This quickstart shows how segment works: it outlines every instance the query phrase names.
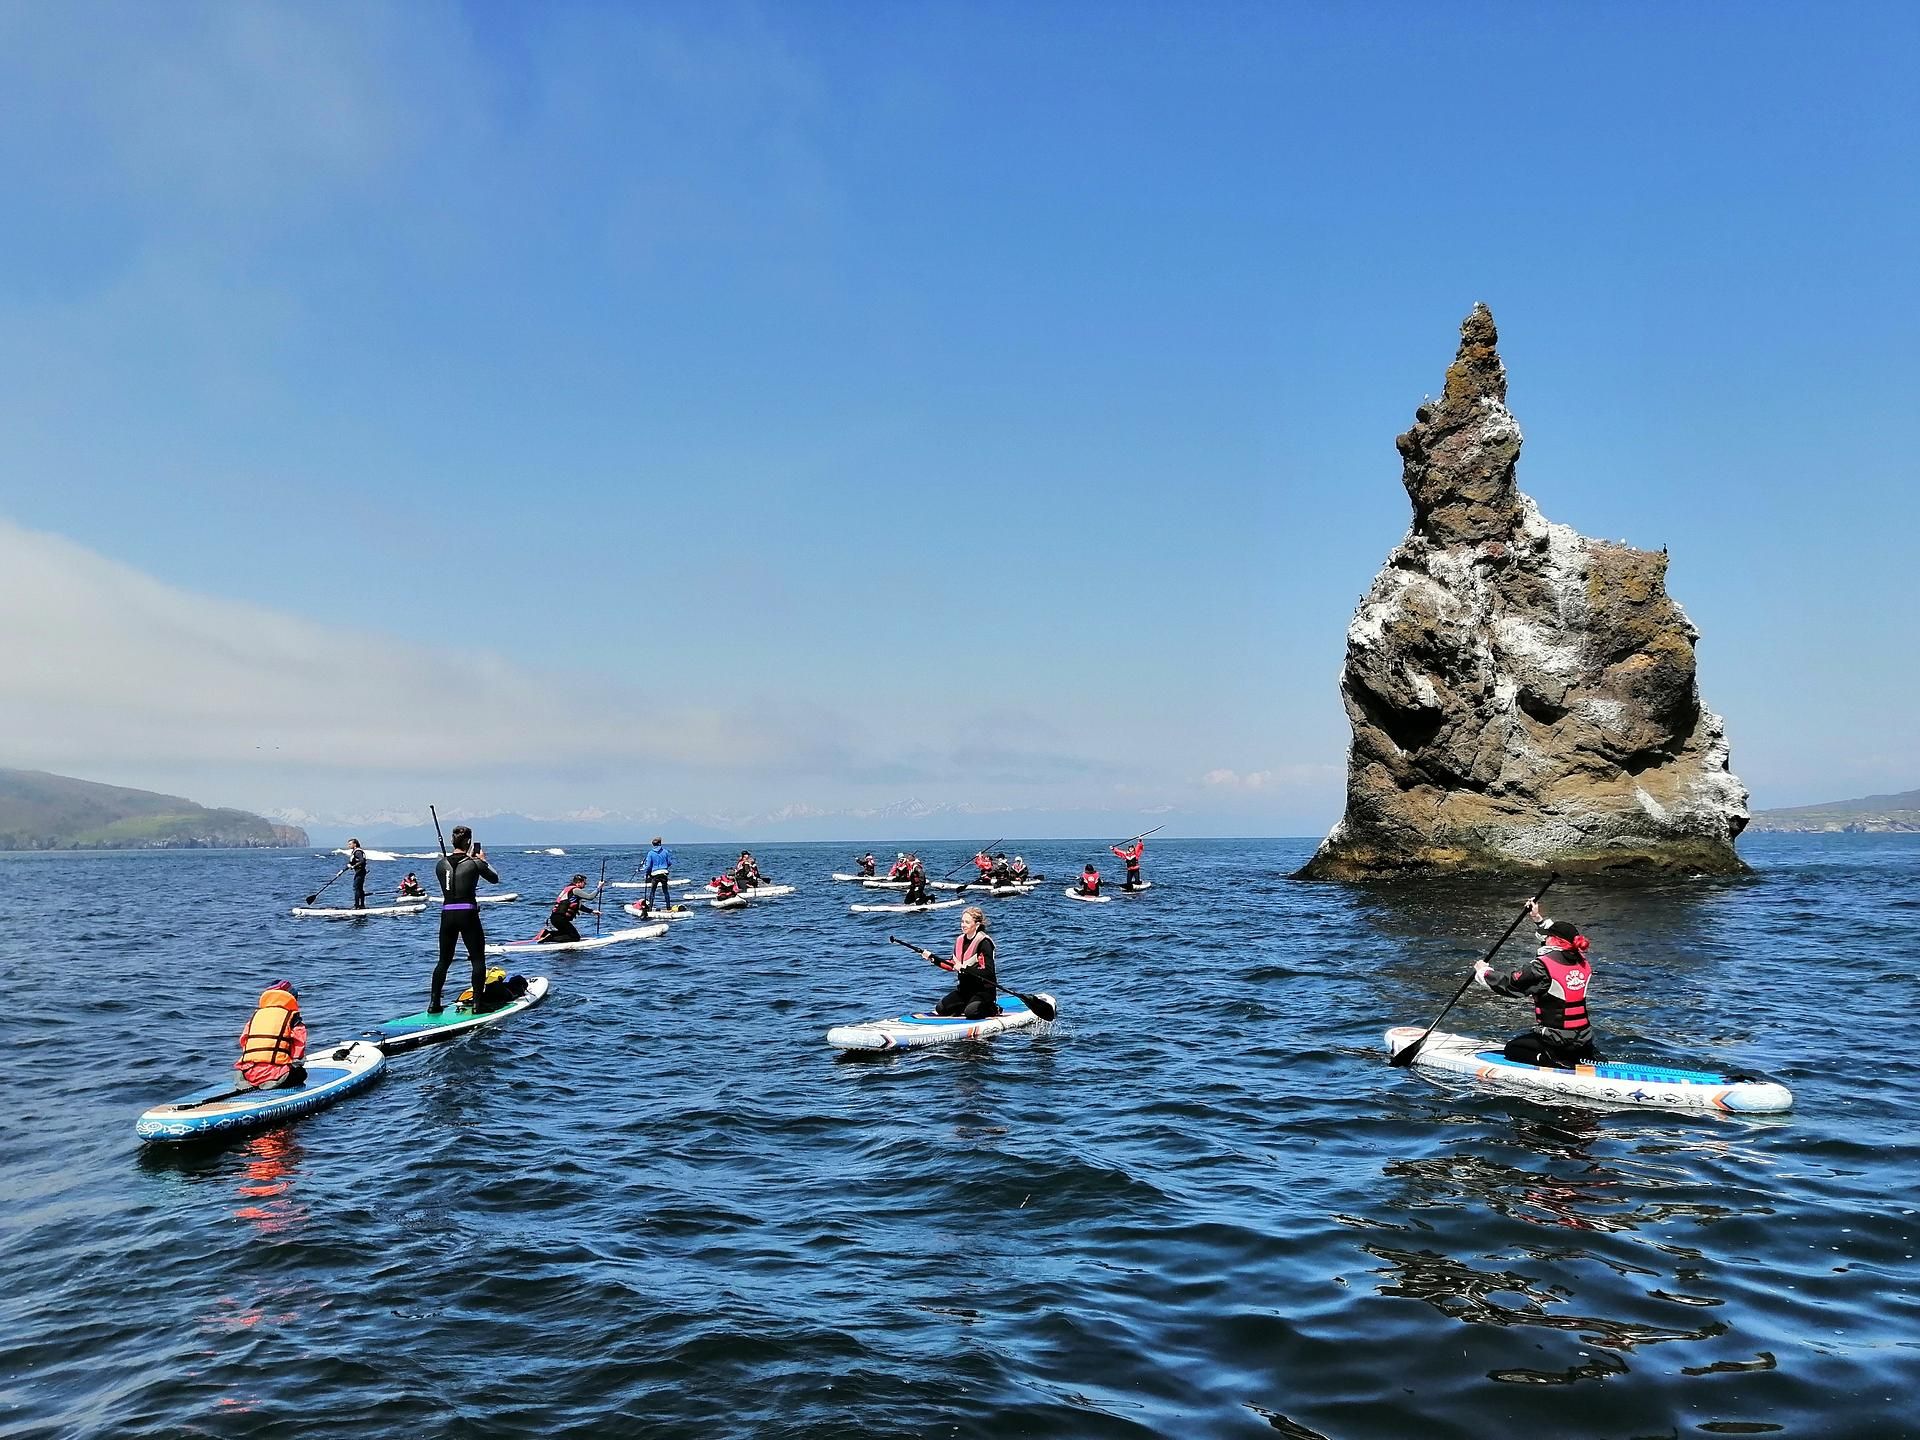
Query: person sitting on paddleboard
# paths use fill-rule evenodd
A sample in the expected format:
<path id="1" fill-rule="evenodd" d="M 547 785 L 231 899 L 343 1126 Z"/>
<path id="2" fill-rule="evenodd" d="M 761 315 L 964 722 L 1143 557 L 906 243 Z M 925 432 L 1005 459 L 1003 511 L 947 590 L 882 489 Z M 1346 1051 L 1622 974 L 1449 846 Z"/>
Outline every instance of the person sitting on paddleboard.
<path id="1" fill-rule="evenodd" d="M 255 1012 L 240 1034 L 241 1055 L 235 1063 L 242 1084 L 258 1088 L 297 1087 L 305 1082 L 305 1068 L 300 1063 L 306 1051 L 307 1030 L 292 981 L 280 980 L 261 993 Z"/>
<path id="2" fill-rule="evenodd" d="M 870 878 L 875 877 L 877 862 L 873 854 L 869 851 L 857 860 L 858 873 L 862 876 Z"/>
<path id="3" fill-rule="evenodd" d="M 584 909 L 597 915 L 598 911 L 587 904 L 587 875 L 577 872 L 556 898 L 548 919 L 538 938 L 538 943 L 578 942 L 582 937 L 573 922 Z"/>
<path id="4" fill-rule="evenodd" d="M 907 873 L 907 888 L 903 902 L 908 905 L 931 904 L 933 899 L 929 889 L 928 878 L 923 865 L 917 856 L 912 857 L 910 867 Z"/>
<path id="5" fill-rule="evenodd" d="M 976 883 L 989 883 L 993 863 L 991 858 L 984 850 L 976 853 L 973 861 L 977 874 Z"/>
<path id="6" fill-rule="evenodd" d="M 365 890 L 368 860 L 358 838 L 349 839 L 346 864 L 353 874 L 353 909 L 366 909 L 366 899 Z"/>
<path id="7" fill-rule="evenodd" d="M 414 898 L 424 898 L 426 893 L 415 872 L 408 872 L 398 888 L 396 894 L 397 898 L 405 899 Z"/>
<path id="8" fill-rule="evenodd" d="M 1030 879 L 1030 873 L 1026 864 L 1021 856 L 1016 855 L 1010 864 L 1009 871 L 1011 882 L 1017 884 L 1024 884 Z"/>
<path id="9" fill-rule="evenodd" d="M 1101 882 L 1101 875 L 1090 860 L 1085 865 L 1077 886 L 1077 893 L 1085 895 L 1098 895 Z"/>
<path id="10" fill-rule="evenodd" d="M 1004 852 L 999 852 L 993 858 L 989 876 L 990 883 L 997 887 L 1012 884 L 1012 873 Z"/>
<path id="11" fill-rule="evenodd" d="M 908 860 L 905 852 L 897 852 L 895 860 L 890 867 L 887 879 L 895 881 L 904 879 L 908 865 Z"/>
<path id="12" fill-rule="evenodd" d="M 485 937 L 475 896 L 481 879 L 497 885 L 499 877 L 488 862 L 483 848 L 474 842 L 470 828 L 461 824 L 451 831 L 452 854 L 436 862 L 436 875 L 443 894 L 438 957 L 431 984 L 428 1014 L 441 1014 L 443 985 L 452 961 L 456 940 L 464 943 L 471 966 L 473 991 L 485 1001 Z"/>
<path id="13" fill-rule="evenodd" d="M 1124 848 L 1119 846 L 1110 847 L 1112 853 L 1126 864 L 1126 879 L 1122 888 L 1130 890 L 1141 888 L 1141 860 L 1144 850 L 1144 838 L 1136 838 L 1130 845 Z"/>
<path id="14" fill-rule="evenodd" d="M 742 850 L 734 871 L 735 879 L 741 888 L 755 888 L 763 882 L 757 863 L 750 851 Z"/>
<path id="15" fill-rule="evenodd" d="M 740 886 L 733 872 L 727 872 L 715 877 L 712 886 L 715 900 L 725 900 L 735 898 L 740 894 Z"/>
<path id="16" fill-rule="evenodd" d="M 657 886 L 662 903 L 670 903 L 669 885 L 673 859 L 671 849 L 664 844 L 662 837 L 654 836 L 645 862 L 645 875 L 648 885 L 645 903 L 650 907 Z"/>
<path id="17" fill-rule="evenodd" d="M 1495 994 L 1533 1001 L 1536 1024 L 1532 1030 L 1509 1040 L 1504 1047 L 1505 1059 L 1519 1063 L 1569 1069 L 1580 1063 L 1598 1063 L 1586 998 L 1592 981 L 1587 939 L 1573 924 L 1544 917 L 1536 901 L 1530 911 L 1541 939 L 1537 956 L 1516 970 L 1496 970 L 1485 960 L 1476 962 L 1476 980 Z"/>
<path id="18" fill-rule="evenodd" d="M 934 1014 L 972 1019 L 986 1018 L 1001 1013 L 996 997 L 995 946 L 987 930 L 986 916 L 980 906 L 969 906 L 963 914 L 951 961 L 940 961 L 930 952 L 922 951 L 925 957 L 956 973 L 956 986 L 936 1004 Z"/>

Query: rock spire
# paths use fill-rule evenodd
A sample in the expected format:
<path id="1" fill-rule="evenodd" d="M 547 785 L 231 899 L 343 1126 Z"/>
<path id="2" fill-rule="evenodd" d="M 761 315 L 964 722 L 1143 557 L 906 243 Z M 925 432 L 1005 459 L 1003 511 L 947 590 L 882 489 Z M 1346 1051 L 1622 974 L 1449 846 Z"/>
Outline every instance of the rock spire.
<path id="1" fill-rule="evenodd" d="M 1363 599 L 1348 628 L 1340 691 L 1353 728 L 1345 814 L 1301 873 L 1302 878 L 1367 879 L 1451 869 L 1613 872 L 1742 871 L 1733 841 L 1748 821 L 1747 793 L 1731 771 L 1723 721 L 1700 703 L 1695 664 L 1696 629 L 1664 589 L 1667 555 L 1591 539 L 1546 520 L 1515 482 L 1523 435 L 1506 405 L 1506 378 L 1491 312 L 1479 304 L 1467 318 L 1440 397 L 1419 406 L 1413 427 L 1397 440 L 1414 521 Z"/>

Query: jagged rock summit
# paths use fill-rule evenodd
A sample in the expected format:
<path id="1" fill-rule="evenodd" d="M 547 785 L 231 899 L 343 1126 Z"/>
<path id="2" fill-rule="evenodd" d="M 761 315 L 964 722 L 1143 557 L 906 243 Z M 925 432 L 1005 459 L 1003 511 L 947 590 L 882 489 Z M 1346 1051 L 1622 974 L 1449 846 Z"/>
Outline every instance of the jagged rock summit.
<path id="1" fill-rule="evenodd" d="M 1506 378 L 1491 312 L 1481 304 L 1468 316 L 1441 396 L 1418 407 L 1413 428 L 1397 439 L 1414 520 L 1350 621 L 1340 689 L 1353 729 L 1345 814 L 1299 874 L 1304 879 L 1372 879 L 1444 870 L 1609 872 L 1744 871 L 1733 842 L 1749 819 L 1746 790 L 1731 772 L 1723 720 L 1702 706 L 1696 681 L 1694 626 L 1664 590 L 1667 555 L 1591 539 L 1545 519 L 1514 479 L 1523 436 L 1506 403 Z"/>

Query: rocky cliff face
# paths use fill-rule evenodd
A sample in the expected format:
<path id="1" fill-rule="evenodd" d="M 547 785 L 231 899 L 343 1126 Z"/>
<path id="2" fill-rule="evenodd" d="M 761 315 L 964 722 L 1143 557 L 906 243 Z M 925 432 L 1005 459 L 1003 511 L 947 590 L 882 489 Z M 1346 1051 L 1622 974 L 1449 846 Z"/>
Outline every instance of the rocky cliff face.
<path id="1" fill-rule="evenodd" d="M 1414 522 L 1363 600 L 1348 629 L 1341 693 L 1353 728 L 1345 815 L 1300 874 L 1303 878 L 1364 879 L 1435 870 L 1741 871 L 1733 841 L 1748 821 L 1746 790 L 1731 772 L 1723 721 L 1702 706 L 1695 678 L 1695 628 L 1663 588 L 1668 556 L 1587 538 L 1546 520 L 1514 480 L 1523 435 L 1505 404 L 1506 380 L 1491 312 L 1479 305 L 1467 319 L 1441 397 L 1418 407 L 1413 428 L 1397 439 Z"/>

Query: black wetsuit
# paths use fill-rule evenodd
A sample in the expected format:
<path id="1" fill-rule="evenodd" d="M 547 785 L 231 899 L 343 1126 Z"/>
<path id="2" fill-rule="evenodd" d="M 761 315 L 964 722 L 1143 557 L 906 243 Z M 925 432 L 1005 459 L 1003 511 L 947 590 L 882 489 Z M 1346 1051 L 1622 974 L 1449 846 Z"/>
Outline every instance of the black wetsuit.
<path id="1" fill-rule="evenodd" d="M 565 891 L 552 908 L 545 930 L 541 938 L 543 943 L 568 942 L 578 942 L 582 937 L 573 922 L 584 906 L 579 892 L 571 887 Z"/>
<path id="2" fill-rule="evenodd" d="M 456 938 L 464 943 L 471 963 L 473 992 L 476 997 L 485 996 L 485 938 L 475 899 L 479 881 L 498 884 L 500 878 L 487 863 L 464 852 L 455 852 L 450 866 L 446 858 L 436 863 L 436 874 L 445 898 L 440 926 L 438 962 L 433 972 L 429 1009 L 440 1009 L 444 982 L 454 954 Z M 483 1001 L 476 999 L 476 1008 L 485 1008 Z"/>
<path id="3" fill-rule="evenodd" d="M 367 860 L 364 850 L 356 845 L 349 853 L 347 862 L 353 876 L 353 908 L 358 909 L 366 908 L 366 894 Z"/>
<path id="4" fill-rule="evenodd" d="M 870 856 L 864 858 L 857 862 L 859 874 L 864 877 L 874 877 L 876 873 L 876 861 Z"/>
<path id="5" fill-rule="evenodd" d="M 944 1016 L 961 1016 L 968 1019 L 981 1019 L 1000 1013 L 996 997 L 994 943 L 990 936 L 979 935 L 975 952 L 981 968 L 956 971 L 957 985 L 937 1003 L 934 1014 Z"/>
<path id="6" fill-rule="evenodd" d="M 904 899 L 904 903 L 911 905 L 932 903 L 933 898 L 929 890 L 927 878 L 923 869 L 916 867 L 909 875 Z"/>
<path id="7" fill-rule="evenodd" d="M 1495 994 L 1532 1001 L 1537 1021 L 1532 1029 L 1505 1042 L 1504 1058 L 1519 1063 L 1569 1069 L 1580 1063 L 1600 1063 L 1583 985 L 1576 1001 L 1554 995 L 1554 980 L 1543 957 L 1535 957 L 1514 969 L 1490 969 L 1486 985 Z M 1553 1022 L 1576 1017 L 1585 1023 L 1570 1028 Z M 1547 921 L 1536 927 L 1544 938 Z"/>

